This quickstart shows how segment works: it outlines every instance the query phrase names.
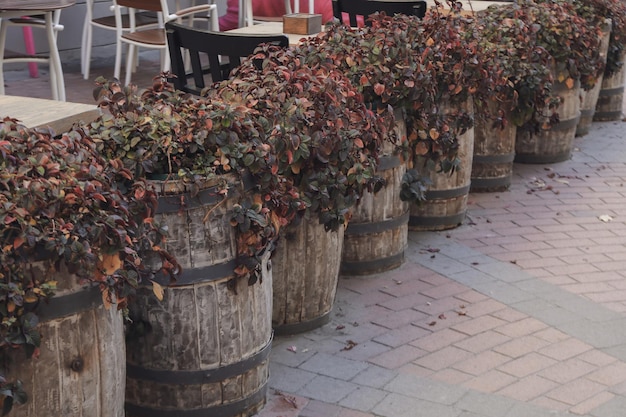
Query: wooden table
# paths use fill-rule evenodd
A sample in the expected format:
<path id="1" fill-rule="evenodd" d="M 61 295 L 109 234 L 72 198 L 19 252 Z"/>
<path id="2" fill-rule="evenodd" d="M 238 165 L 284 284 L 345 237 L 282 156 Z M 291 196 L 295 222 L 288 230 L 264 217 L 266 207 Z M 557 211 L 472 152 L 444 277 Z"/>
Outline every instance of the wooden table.
<path id="1" fill-rule="evenodd" d="M 301 39 L 312 36 L 316 36 L 315 34 L 311 35 L 291 34 L 283 33 L 283 25 L 282 21 L 280 22 L 264 22 L 228 31 L 230 33 L 255 34 L 283 34 L 288 37 L 290 45 L 297 45 Z M 322 31 L 322 27 L 320 27 L 320 32 Z"/>
<path id="2" fill-rule="evenodd" d="M 100 111 L 97 106 L 79 103 L 62 102 L 51 100 L 17 96 L 0 96 L 0 120 L 7 116 L 18 119 L 22 124 L 30 128 L 49 128 L 57 134 L 63 133 L 68 131 L 74 123 L 79 121 L 90 122 L 94 120 L 100 115 Z"/>
<path id="3" fill-rule="evenodd" d="M 2 0 L 0 3 L 0 33 L 6 33 L 6 27 L 2 28 L 2 20 L 25 16 L 44 15 L 46 24 L 46 31 L 50 52 L 50 82 L 53 83 L 53 98 L 56 100 L 65 101 L 65 88 L 61 62 L 58 50 L 54 28 L 53 15 L 55 11 L 69 7 L 75 4 L 75 0 Z M 0 52 L 4 52 L 6 37 L 0 35 Z M 0 56 L 0 81 L 4 82 L 2 72 L 2 56 Z"/>
<path id="4" fill-rule="evenodd" d="M 462 4 L 462 14 L 467 15 L 471 15 L 475 12 L 478 12 L 486 9 L 493 4 L 498 6 L 512 4 L 512 2 L 500 1 L 474 0 L 476 1 L 461 0 L 457 0 Z M 436 6 L 435 0 L 426 0 L 428 9 Z M 445 10 L 449 10 L 449 6 L 444 0 L 440 0 Z"/>

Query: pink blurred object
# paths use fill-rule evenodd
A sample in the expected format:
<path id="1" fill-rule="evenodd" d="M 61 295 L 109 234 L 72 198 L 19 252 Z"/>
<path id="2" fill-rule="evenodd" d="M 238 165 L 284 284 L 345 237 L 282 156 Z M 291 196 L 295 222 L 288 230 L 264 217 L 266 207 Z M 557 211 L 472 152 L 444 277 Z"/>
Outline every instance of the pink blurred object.
<path id="1" fill-rule="evenodd" d="M 23 36 L 25 47 L 26 53 L 30 55 L 35 55 L 35 45 L 31 27 L 23 27 Z M 38 78 L 39 76 L 37 63 L 31 61 L 28 65 L 29 69 L 29 73 L 31 78 Z"/>

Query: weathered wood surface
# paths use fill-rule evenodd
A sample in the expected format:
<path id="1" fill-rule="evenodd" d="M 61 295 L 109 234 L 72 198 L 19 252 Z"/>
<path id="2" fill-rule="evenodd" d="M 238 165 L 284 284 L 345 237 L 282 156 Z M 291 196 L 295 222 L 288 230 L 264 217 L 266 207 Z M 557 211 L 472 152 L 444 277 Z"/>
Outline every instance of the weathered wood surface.
<path id="1" fill-rule="evenodd" d="M 316 213 L 310 216 L 306 215 L 298 225 L 292 225 L 285 231 L 272 256 L 273 274 L 273 306 L 272 321 L 274 329 L 277 334 L 297 333 L 321 326 L 329 320 L 336 293 L 344 235 L 343 226 L 337 232 L 326 232 L 323 225 L 319 224 Z"/>
<path id="2" fill-rule="evenodd" d="M 587 91 L 580 89 L 581 105 L 580 111 L 581 113 L 576 130 L 576 136 L 583 136 L 588 134 L 590 128 L 595 114 L 600 92 L 603 82 L 603 74 L 600 74 L 593 88 Z M 600 57 L 606 62 L 612 25 L 611 19 L 606 19 L 604 23 L 601 27 L 602 33 L 602 37 L 599 50 Z"/>
<path id="3" fill-rule="evenodd" d="M 502 109 L 501 117 L 505 120 L 505 125 L 499 124 L 494 125 L 494 121 L 486 117 L 475 117 L 473 157 L 471 175 L 471 191 L 483 192 L 504 191 L 510 187 L 515 151 L 515 142 L 517 127 L 511 121 L 510 113 L 511 103 L 498 103 L 490 101 L 489 108 L 492 114 L 496 114 L 496 109 Z"/>
<path id="4" fill-rule="evenodd" d="M 236 257 L 236 243 L 235 230 L 230 224 L 229 214 L 243 193 L 242 184 L 235 176 L 226 175 L 199 184 L 199 189 L 192 185 L 183 183 L 179 181 L 151 181 L 157 188 L 159 202 L 157 219 L 167 224 L 169 233 L 165 247 L 185 269 L 201 268 L 231 261 Z M 228 198 L 223 198 L 218 192 L 228 186 Z M 203 219 L 210 213 L 205 223 Z"/>
<path id="5" fill-rule="evenodd" d="M 470 187 L 474 140 L 474 128 L 470 128 L 458 138 L 459 145 L 458 154 L 460 165 L 453 173 L 440 173 L 426 169 L 422 156 L 414 159 L 414 167 L 424 176 L 430 178 L 432 183 L 426 194 L 426 200 L 420 204 L 410 203 L 409 230 L 421 231 L 428 230 L 444 230 L 456 227 L 464 220 L 467 207 L 467 200 Z M 473 102 L 469 100 L 458 108 L 473 115 Z M 444 114 L 453 113 L 455 109 L 442 105 Z"/>
<path id="6" fill-rule="evenodd" d="M 63 102 L 52 100 L 15 96 L 0 96 L 0 119 L 7 116 L 18 119 L 24 125 L 30 128 L 49 128 L 57 134 L 63 133 L 69 131 L 73 124 L 82 121 L 87 123 L 96 119 L 101 113 L 97 106 L 79 103 Z"/>
<path id="7" fill-rule="evenodd" d="M 128 417 L 161 415 L 178 416 L 185 412 L 203 412 L 207 415 L 248 416 L 258 411 L 265 402 L 269 368 L 269 350 L 271 343 L 272 274 L 268 254 L 262 266 L 262 280 L 250 286 L 246 280 L 234 280 L 235 252 L 235 230 L 229 224 L 228 211 L 238 200 L 243 190 L 235 181 L 226 200 L 219 199 L 209 202 L 212 191 L 203 193 L 205 200 L 194 207 L 190 200 L 184 209 L 161 214 L 163 220 L 168 224 L 172 235 L 166 247 L 174 252 L 185 268 L 178 282 L 164 288 L 163 301 L 156 300 L 150 288 L 143 288 L 129 312 L 136 326 L 130 326 L 127 353 L 128 374 L 126 396 Z M 203 191 L 209 190 L 213 184 L 204 184 Z M 174 201 L 181 198 L 174 193 L 170 196 Z"/>
<path id="8" fill-rule="evenodd" d="M 71 417 L 124 417 L 125 356 L 122 314 L 113 307 L 107 310 L 103 307 L 99 288 L 85 289 L 80 286 L 76 277 L 62 273 L 57 279 L 60 284 L 60 290 L 46 309 L 41 311 L 39 328 L 42 338 L 39 358 L 26 359 L 23 351 L 16 351 L 10 355 L 10 365 L 7 380 L 21 379 L 29 398 L 27 404 L 14 406 L 11 416 L 24 417 L 58 416 Z"/>
<path id="9" fill-rule="evenodd" d="M 526 163 L 550 163 L 568 160 L 571 156 L 576 129 L 580 115 L 580 82 L 576 81 L 571 89 L 564 83 L 555 83 L 552 90 L 562 99 L 558 111 L 560 121 L 549 129 L 542 129 L 539 133 L 533 134 L 518 128 L 516 138 L 516 151 L 515 162 Z"/>
<path id="10" fill-rule="evenodd" d="M 624 95 L 624 87 L 626 72 L 626 65 L 623 65 L 619 71 L 609 77 L 604 77 L 599 95 L 593 120 L 596 121 L 615 121 L 622 120 L 623 116 L 622 110 Z M 626 59 L 626 53 L 620 58 L 623 63 Z"/>
<path id="11" fill-rule="evenodd" d="M 406 164 L 395 152 L 397 146 L 406 135 L 406 122 L 402 110 L 397 110 L 393 113 L 395 118 L 394 135 L 395 141 L 388 141 L 384 144 L 377 174 L 385 180 L 385 185 L 378 193 L 365 192 L 358 204 L 352 210 L 352 216 L 345 232 L 340 273 L 344 275 L 367 275 L 392 269 L 401 265 L 404 260 L 404 252 L 408 243 L 408 203 L 401 201 L 400 196 L 402 178 L 406 170 Z"/>

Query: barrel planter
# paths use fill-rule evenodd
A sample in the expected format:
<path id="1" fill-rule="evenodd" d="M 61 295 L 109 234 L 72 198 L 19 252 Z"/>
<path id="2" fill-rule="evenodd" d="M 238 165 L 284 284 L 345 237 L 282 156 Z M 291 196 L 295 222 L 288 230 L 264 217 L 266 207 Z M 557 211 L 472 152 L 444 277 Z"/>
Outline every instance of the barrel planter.
<path id="1" fill-rule="evenodd" d="M 408 204 L 400 200 L 400 193 L 403 175 L 406 171 L 406 164 L 394 151 L 397 145 L 390 141 L 386 141 L 383 146 L 377 172 L 385 181 L 385 186 L 376 193 L 366 191 L 352 212 L 352 216 L 345 231 L 340 272 L 343 275 L 366 275 L 389 270 L 400 266 L 404 260 L 404 252 L 408 243 L 408 221 L 409 217 Z M 394 131 L 395 137 L 398 141 L 406 137 L 406 123 L 402 109 L 394 110 L 395 124 Z"/>
<path id="2" fill-rule="evenodd" d="M 622 65 L 619 71 L 608 77 L 603 78 L 595 113 L 593 117 L 593 121 L 617 121 L 622 120 L 623 114 L 622 108 L 624 99 L 624 81 L 626 73 L 626 65 Z M 623 63 L 626 58 L 626 53 L 620 58 Z"/>
<path id="3" fill-rule="evenodd" d="M 576 131 L 576 136 L 583 136 L 589 133 L 590 128 L 595 115 L 597 105 L 604 77 L 603 74 L 600 74 L 593 88 L 587 91 L 580 89 L 581 107 L 579 120 Z M 610 19 L 606 19 L 601 27 L 602 35 L 599 52 L 600 56 L 606 61 L 612 24 Z"/>
<path id="4" fill-rule="evenodd" d="M 121 314 L 114 306 L 107 309 L 103 306 L 101 292 L 98 287 L 85 288 L 79 285 L 77 277 L 61 271 L 58 278 L 54 278 L 58 283 L 58 292 L 48 303 L 41 303 L 36 310 L 40 321 L 38 328 L 41 334 L 40 352 L 38 358 L 26 358 L 23 351 L 17 350 L 8 355 L 9 370 L 6 375 L 8 382 L 20 378 L 29 400 L 23 405 L 14 405 L 11 416 L 26 417 L 56 416 L 73 417 L 95 416 L 102 417 L 124 417 L 125 356 L 123 322 Z M 33 266 L 40 276 L 49 272 L 39 265 Z"/>
<path id="5" fill-rule="evenodd" d="M 344 228 L 340 227 L 337 231 L 326 231 L 323 225 L 319 223 L 317 215 L 307 213 L 299 223 L 290 225 L 281 231 L 282 235 L 272 256 L 273 280 L 273 305 L 272 322 L 274 330 L 277 335 L 293 334 L 307 331 L 320 327 L 329 321 L 336 294 L 344 235 Z"/>
<path id="6" fill-rule="evenodd" d="M 262 279 L 250 286 L 246 280 L 236 279 L 233 273 L 236 255 L 235 230 L 229 223 L 229 213 L 244 189 L 235 176 L 227 176 L 202 184 L 199 192 L 189 189 L 181 181 L 155 182 L 159 195 L 157 220 L 168 226 L 170 235 L 166 243 L 167 249 L 182 265 L 183 272 L 174 284 L 157 275 L 157 279 L 163 286 L 163 298 L 160 302 L 148 287 L 142 289 L 130 311 L 132 322 L 127 335 L 127 374 L 126 407 L 127 417 L 204 416 L 235 417 L 254 415 L 266 403 L 269 357 L 272 336 L 271 321 L 271 301 L 272 275 L 268 258 L 262 264 Z M 229 187 L 228 197 L 217 197 L 226 182 Z"/>
<path id="7" fill-rule="evenodd" d="M 489 101 L 488 105 L 490 113 L 495 114 L 497 109 L 502 109 L 503 122 L 496 123 L 485 115 L 484 117 L 475 117 L 473 156 L 471 174 L 471 192 L 486 192 L 505 191 L 510 187 L 515 153 L 515 142 L 517 127 L 511 120 L 510 103 L 498 103 Z"/>
<path id="8" fill-rule="evenodd" d="M 580 83 L 577 79 L 571 88 L 564 83 L 554 83 L 552 91 L 562 99 L 558 108 L 559 122 L 547 129 L 542 129 L 537 133 L 532 133 L 522 129 L 517 130 L 515 149 L 516 153 L 515 162 L 537 164 L 560 162 L 568 160 L 571 156 L 576 129 L 580 115 Z"/>
<path id="9" fill-rule="evenodd" d="M 409 230 L 418 231 L 429 231 L 444 230 L 454 228 L 461 224 L 465 217 L 467 206 L 467 201 L 470 188 L 474 141 L 474 128 L 472 127 L 458 137 L 459 146 L 458 155 L 460 166 L 452 173 L 445 173 L 427 169 L 423 157 L 414 158 L 414 167 L 421 175 L 430 179 L 431 183 L 426 193 L 426 201 L 419 203 L 410 203 Z M 469 99 L 456 107 L 446 103 L 441 105 L 442 113 L 452 115 L 457 112 L 462 111 L 473 115 L 473 99 Z"/>

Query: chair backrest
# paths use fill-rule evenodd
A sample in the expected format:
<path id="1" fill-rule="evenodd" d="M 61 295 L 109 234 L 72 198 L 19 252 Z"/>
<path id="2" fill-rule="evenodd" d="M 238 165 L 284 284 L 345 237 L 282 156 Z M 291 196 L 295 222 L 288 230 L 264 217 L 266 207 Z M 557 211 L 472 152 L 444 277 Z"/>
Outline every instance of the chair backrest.
<path id="1" fill-rule="evenodd" d="M 241 34 L 222 32 L 215 32 L 186 26 L 170 21 L 166 26 L 166 30 L 172 68 L 172 72 L 176 77 L 173 81 L 175 88 L 184 91 L 198 95 L 205 86 L 204 74 L 210 73 L 212 82 L 218 82 L 228 78 L 231 70 L 241 64 L 241 57 L 249 57 L 259 45 L 265 43 L 270 43 L 283 47 L 288 47 L 289 41 L 285 35 Z M 186 73 L 182 50 L 188 51 L 191 63 L 191 73 Z M 203 67 L 200 53 L 207 55 L 209 68 Z M 194 80 L 195 88 L 187 83 L 190 78 Z M 221 62 L 221 57 L 228 57 L 228 62 Z"/>
<path id="2" fill-rule="evenodd" d="M 387 1 L 365 0 L 332 0 L 333 10 L 333 16 L 345 24 L 354 27 L 361 27 L 368 24 L 367 19 L 368 16 L 377 12 L 385 12 L 389 17 L 397 14 L 414 15 L 421 18 L 425 15 L 427 7 L 426 1 L 422 0 L 414 1 Z"/>

